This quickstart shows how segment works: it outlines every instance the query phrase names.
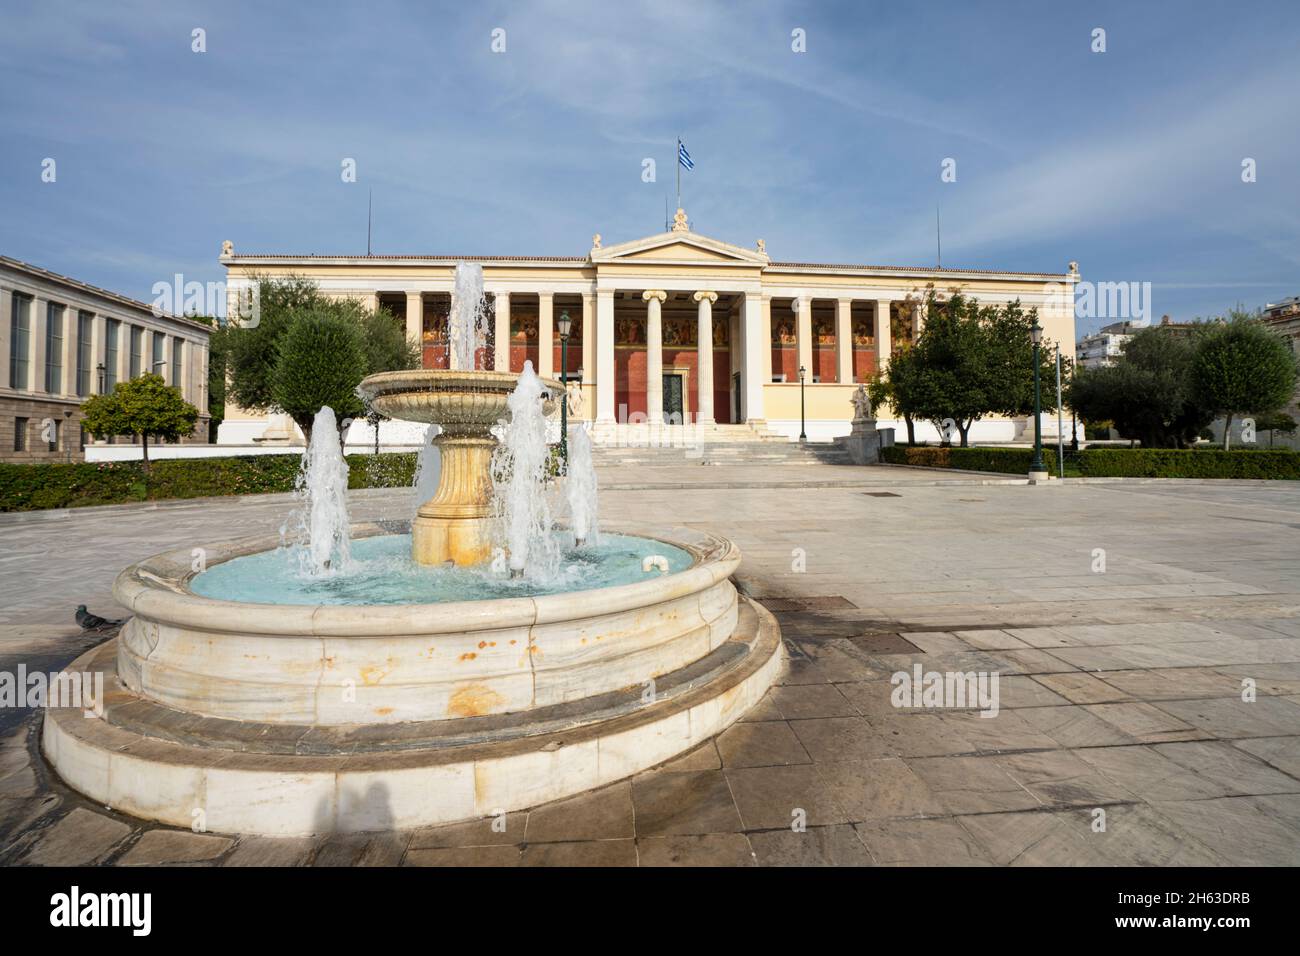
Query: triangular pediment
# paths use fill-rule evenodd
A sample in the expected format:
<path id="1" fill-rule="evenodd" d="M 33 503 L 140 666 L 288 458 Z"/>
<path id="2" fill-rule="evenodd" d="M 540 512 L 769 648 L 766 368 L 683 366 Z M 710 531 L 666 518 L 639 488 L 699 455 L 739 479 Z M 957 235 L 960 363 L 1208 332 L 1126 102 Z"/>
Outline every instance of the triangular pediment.
<path id="1" fill-rule="evenodd" d="M 593 262 L 602 264 L 622 262 L 637 263 L 653 262 L 747 266 L 765 266 L 769 258 L 763 253 L 740 247 L 688 231 L 671 231 L 603 248 L 593 248 L 590 255 Z"/>

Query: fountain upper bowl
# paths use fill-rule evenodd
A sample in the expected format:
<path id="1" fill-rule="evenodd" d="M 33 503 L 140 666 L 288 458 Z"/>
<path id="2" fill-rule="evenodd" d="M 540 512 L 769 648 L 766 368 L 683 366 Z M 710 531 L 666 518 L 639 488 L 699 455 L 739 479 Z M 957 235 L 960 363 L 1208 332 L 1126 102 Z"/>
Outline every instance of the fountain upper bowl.
<path id="1" fill-rule="evenodd" d="M 507 401 L 517 384 L 521 373 L 474 370 L 417 369 L 384 372 L 367 376 L 357 388 L 371 408 L 392 419 L 439 424 L 447 436 L 484 434 L 499 421 L 509 417 Z M 541 379 L 550 394 L 544 401 L 544 411 L 548 416 L 558 407 L 557 396 L 563 393 L 563 385 L 555 379 Z"/>

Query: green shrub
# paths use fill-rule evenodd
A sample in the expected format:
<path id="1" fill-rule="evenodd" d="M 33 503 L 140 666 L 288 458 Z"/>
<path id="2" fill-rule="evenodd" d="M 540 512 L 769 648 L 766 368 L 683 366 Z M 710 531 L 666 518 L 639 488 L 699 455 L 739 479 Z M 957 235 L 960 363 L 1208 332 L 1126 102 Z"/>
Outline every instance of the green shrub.
<path id="1" fill-rule="evenodd" d="M 266 455 L 195 459 L 166 459 L 153 461 L 151 474 L 146 475 L 140 462 L 17 464 L 0 463 L 0 511 L 18 511 L 111 504 L 126 502 L 282 492 L 292 491 L 301 461 L 300 455 Z M 386 453 L 378 455 L 349 455 L 349 488 L 408 487 L 413 484 L 415 453 Z"/>
<path id="2" fill-rule="evenodd" d="M 1081 475 L 1093 477 L 1217 478 L 1230 479 L 1271 479 L 1300 480 L 1300 453 L 1288 450 L 1242 449 L 1227 451 L 1219 449 L 1107 449 L 1086 449 L 1077 456 Z"/>
<path id="3" fill-rule="evenodd" d="M 1245 448 L 1228 451 L 1204 448 L 1190 449 L 1092 448 L 1066 454 L 1067 476 L 1076 473 L 1088 477 L 1202 478 L 1300 480 L 1300 452 L 1262 448 Z M 882 460 L 887 463 L 936 468 L 947 468 L 1027 476 L 1033 449 L 896 445 L 882 449 Z M 1058 471 L 1056 449 L 1044 446 L 1044 462 L 1050 473 Z"/>
<path id="4" fill-rule="evenodd" d="M 882 460 L 888 463 L 925 467 L 946 468 L 1027 476 L 1033 455 L 1032 449 L 985 447 L 963 447 L 893 445 L 882 449 Z M 1055 450 L 1043 448 L 1044 463 L 1049 471 L 1055 473 L 1057 466 Z"/>

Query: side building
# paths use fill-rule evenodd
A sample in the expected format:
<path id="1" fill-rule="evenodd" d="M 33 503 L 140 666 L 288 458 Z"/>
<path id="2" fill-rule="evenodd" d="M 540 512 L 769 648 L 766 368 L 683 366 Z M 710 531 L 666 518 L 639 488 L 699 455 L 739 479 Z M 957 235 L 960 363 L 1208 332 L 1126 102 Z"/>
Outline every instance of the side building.
<path id="1" fill-rule="evenodd" d="M 115 384 L 152 371 L 162 376 L 200 410 L 200 417 L 193 434 L 182 441 L 206 443 L 208 436 L 208 376 L 210 327 L 193 320 L 155 312 L 150 305 L 8 257 L 0 256 L 0 462 L 82 461 L 87 444 L 95 441 L 82 427 L 81 403 L 92 395 L 110 392 Z M 129 436 L 104 440 L 129 444 Z"/>

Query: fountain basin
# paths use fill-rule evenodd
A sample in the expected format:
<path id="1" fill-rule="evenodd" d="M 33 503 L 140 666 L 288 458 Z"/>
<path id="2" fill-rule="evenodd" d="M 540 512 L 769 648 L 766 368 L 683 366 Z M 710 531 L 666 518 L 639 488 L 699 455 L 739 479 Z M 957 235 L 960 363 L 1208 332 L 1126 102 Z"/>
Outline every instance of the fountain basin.
<path id="1" fill-rule="evenodd" d="M 412 557 L 417 563 L 471 565 L 485 561 L 490 555 L 490 458 L 496 443 L 490 429 L 509 415 L 507 402 L 518 382 L 519 374 L 507 372 L 418 369 L 378 373 L 364 378 L 358 389 L 371 408 L 390 418 L 438 424 L 443 430 L 433 441 L 442 454 L 441 479 L 436 495 L 419 507 L 412 529 Z M 543 385 L 555 396 L 565 394 L 560 382 L 544 378 Z M 548 416 L 558 407 L 555 398 L 546 398 L 543 407 Z"/>
<path id="2" fill-rule="evenodd" d="M 425 604 L 347 605 L 259 604 L 204 597 L 192 591 L 192 551 L 188 548 L 156 556 L 124 570 L 113 586 L 116 599 L 134 614 L 120 635 L 117 669 L 124 687 L 143 698 L 193 714 L 270 723 L 329 725 L 389 724 L 511 713 L 567 702 L 646 682 L 708 655 L 734 632 L 738 600 L 730 578 L 741 558 L 729 540 L 692 529 L 676 529 L 650 538 L 691 555 L 692 565 L 676 574 L 651 573 L 636 583 L 552 594 Z M 263 537 L 206 546 L 208 567 L 275 547 L 279 538 Z M 389 532 L 377 524 L 357 524 L 350 530 L 355 541 Z"/>

